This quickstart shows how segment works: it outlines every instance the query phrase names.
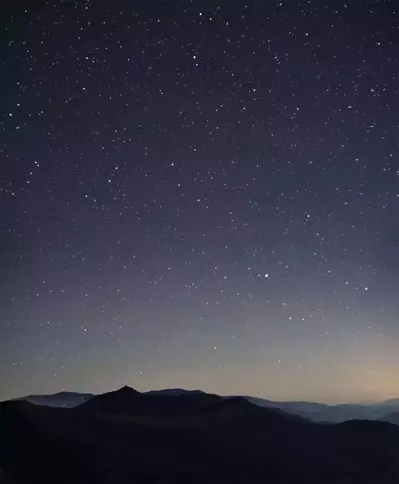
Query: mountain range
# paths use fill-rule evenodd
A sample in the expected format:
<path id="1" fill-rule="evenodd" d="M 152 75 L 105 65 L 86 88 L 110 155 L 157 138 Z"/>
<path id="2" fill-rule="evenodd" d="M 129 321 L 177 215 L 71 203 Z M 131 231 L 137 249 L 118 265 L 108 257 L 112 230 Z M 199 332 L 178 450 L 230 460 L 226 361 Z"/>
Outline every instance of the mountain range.
<path id="1" fill-rule="evenodd" d="M 258 406 L 272 408 L 276 408 L 292 414 L 297 415 L 318 422 L 327 422 L 338 423 L 355 419 L 380 420 L 388 421 L 394 423 L 399 423 L 399 399 L 392 399 L 372 404 L 344 404 L 330 405 L 313 402 L 289 401 L 285 402 L 281 402 L 248 396 L 244 396 L 248 401 Z M 79 405 L 91 399 L 95 394 L 89 393 L 61 392 L 50 395 L 30 395 L 28 396 L 19 398 L 35 404 L 57 407 L 62 407 L 71 408 Z M 203 394 L 202 390 L 188 390 L 177 388 L 151 391 L 143 393 L 143 395 L 156 395 L 160 396 L 171 395 L 179 395 L 188 393 L 195 394 Z"/>
<path id="2" fill-rule="evenodd" d="M 337 424 L 329 423 L 318 423 L 275 407 L 258 405 L 244 397 L 223 397 L 198 391 L 186 391 L 178 390 L 141 393 L 129 387 L 124 387 L 116 391 L 93 396 L 74 407 L 37 405 L 25 400 L 14 400 L 0 403 L 0 466 L 3 476 L 11 477 L 15 483 L 138 483 L 261 483 L 311 483 L 315 484 L 362 483 L 392 484 L 399 482 L 399 426 L 383 421 L 353 420 Z M 68 393 L 68 401 L 74 400 Z"/>
<path id="3" fill-rule="evenodd" d="M 312 402 L 294 402 L 296 401 L 280 402 L 273 401 L 252 397 L 247 397 L 249 401 L 263 407 L 276 408 L 307 418 L 317 422 L 327 422 L 338 423 L 355 419 L 380 420 L 389 420 L 390 414 L 399 412 L 399 400 L 395 399 L 373 404 L 344 404 L 330 405 Z"/>

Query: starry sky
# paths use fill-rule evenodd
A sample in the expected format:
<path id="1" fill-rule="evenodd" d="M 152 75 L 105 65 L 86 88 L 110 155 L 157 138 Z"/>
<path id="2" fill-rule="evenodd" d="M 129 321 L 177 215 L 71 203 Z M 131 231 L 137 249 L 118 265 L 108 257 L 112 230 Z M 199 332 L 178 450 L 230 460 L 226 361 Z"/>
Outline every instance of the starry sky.
<path id="1" fill-rule="evenodd" d="M 399 10 L 393 1 L 354 0 L 346 3 L 333 0 L 236 2 L 156 1 L 21 1 L 2 8 L 0 54 L 0 399 L 65 390 L 103 392 L 127 384 L 139 390 L 173 387 L 197 388 L 222 394 L 248 394 L 280 400 L 301 399 L 334 402 L 372 401 L 399 395 Z"/>

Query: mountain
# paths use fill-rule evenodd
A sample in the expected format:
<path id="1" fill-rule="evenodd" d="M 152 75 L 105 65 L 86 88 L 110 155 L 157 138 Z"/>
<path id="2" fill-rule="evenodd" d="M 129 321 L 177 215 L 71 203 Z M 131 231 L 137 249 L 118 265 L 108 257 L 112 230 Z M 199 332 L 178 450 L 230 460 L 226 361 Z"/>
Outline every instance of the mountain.
<path id="1" fill-rule="evenodd" d="M 399 398 L 395 398 L 387 400 L 381 404 L 384 406 L 394 406 L 399 408 Z"/>
<path id="2" fill-rule="evenodd" d="M 383 420 L 389 414 L 399 412 L 399 399 L 393 399 L 370 405 L 341 404 L 337 405 L 329 405 L 320 403 L 296 401 L 280 402 L 249 396 L 244 396 L 248 401 L 258 406 L 283 410 L 284 412 L 289 413 L 318 422 L 325 422 L 338 423 L 354 419 Z M 65 407 L 70 408 L 75 407 L 90 400 L 94 395 L 90 393 L 61 392 L 51 395 L 31 395 L 26 397 L 22 397 L 22 399 L 36 404 L 57 407 Z M 178 389 L 166 389 L 146 392 L 145 395 L 150 396 L 158 396 L 162 397 L 169 396 L 192 395 L 200 394 L 205 395 L 201 390 L 188 390 L 176 388 Z"/>
<path id="3" fill-rule="evenodd" d="M 389 422 L 396 425 L 399 425 L 399 412 L 393 412 L 395 413 L 391 413 L 384 416 L 379 419 L 381 421 Z"/>
<path id="4" fill-rule="evenodd" d="M 77 412 L 84 413 L 113 415 L 133 417 L 137 419 L 163 419 L 168 418 L 179 419 L 198 416 L 199 412 L 208 406 L 223 399 L 216 395 L 199 392 L 183 391 L 166 391 L 141 393 L 125 385 L 124 387 L 116 391 L 98 395 L 83 403 L 75 409 Z"/>
<path id="5" fill-rule="evenodd" d="M 398 398 L 384 402 L 371 405 L 344 404 L 330 405 L 312 402 L 279 402 L 253 397 L 246 397 L 251 402 L 259 406 L 270 408 L 279 408 L 284 411 L 310 419 L 317 422 L 325 422 L 338 423 L 350 420 L 358 419 L 375 420 L 379 420 L 387 414 L 387 407 L 392 411 L 399 412 L 399 407 Z"/>
<path id="6" fill-rule="evenodd" d="M 56 482 L 105 483 L 198 483 L 255 483 L 264 482 L 294 484 L 305 482 L 310 484 L 325 483 L 393 484 L 399 482 L 399 427 L 386 422 L 352 421 L 339 424 L 318 424 L 297 416 L 290 415 L 279 409 L 261 407 L 242 397 L 223 398 L 215 395 L 198 392 L 156 394 L 140 393 L 128 386 L 119 390 L 96 396 L 76 408 L 60 408 L 35 405 L 25 401 L 11 401 L 0 403 L 0 468 L 20 482 L 48 484 Z"/>
<path id="7" fill-rule="evenodd" d="M 38 405 L 42 405 L 54 407 L 64 407 L 71 408 L 77 406 L 93 397 L 93 394 L 89 393 L 62 392 L 61 392 L 49 395 L 31 395 L 19 398 L 16 400 L 24 400 Z"/>

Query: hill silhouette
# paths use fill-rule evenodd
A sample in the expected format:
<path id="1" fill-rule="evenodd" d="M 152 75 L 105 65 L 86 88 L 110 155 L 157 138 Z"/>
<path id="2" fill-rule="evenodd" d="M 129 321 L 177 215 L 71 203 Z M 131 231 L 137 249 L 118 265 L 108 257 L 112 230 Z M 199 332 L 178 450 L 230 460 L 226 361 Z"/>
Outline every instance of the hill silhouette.
<path id="1" fill-rule="evenodd" d="M 0 467 L 9 475 L 22 482 L 58 483 L 85 482 L 107 483 L 148 482 L 201 483 L 232 482 L 311 483 L 338 482 L 391 484 L 399 482 L 399 427 L 386 422 L 352 421 L 336 425 L 313 423 L 306 419 L 288 414 L 278 409 L 262 408 L 241 397 L 223 398 L 215 395 L 198 392 L 189 392 L 181 394 L 155 394 L 141 393 L 127 386 L 119 390 L 94 397 L 81 405 L 71 409 L 40 406 L 24 401 L 11 401 L 0 403 Z"/>
<path id="2" fill-rule="evenodd" d="M 64 407 L 71 408 L 79 405 L 93 397 L 93 394 L 89 393 L 80 393 L 63 391 L 61 392 L 49 395 L 29 395 L 16 400 L 23 400 L 39 405 L 43 405 L 57 407 Z"/>
<path id="3" fill-rule="evenodd" d="M 393 424 L 395 424 L 399 426 L 399 412 L 393 412 L 395 413 L 391 413 L 384 416 L 379 419 L 381 421 L 389 422 Z"/>

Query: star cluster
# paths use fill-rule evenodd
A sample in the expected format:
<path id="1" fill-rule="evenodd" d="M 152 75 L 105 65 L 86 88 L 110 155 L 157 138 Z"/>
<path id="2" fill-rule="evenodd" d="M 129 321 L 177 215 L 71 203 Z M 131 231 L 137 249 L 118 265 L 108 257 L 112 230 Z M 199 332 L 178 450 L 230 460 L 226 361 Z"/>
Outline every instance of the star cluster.
<path id="1" fill-rule="evenodd" d="M 223 394 L 244 393 L 278 399 L 315 399 L 323 401 L 359 401 L 398 395 L 399 337 L 399 16 L 392 1 L 286 1 L 276 2 L 53 2 L 20 2 L 2 20 L 0 142 L 0 358 L 1 398 L 63 390 L 100 391 L 128 384 L 141 390 L 166 387 L 198 388 Z"/>

